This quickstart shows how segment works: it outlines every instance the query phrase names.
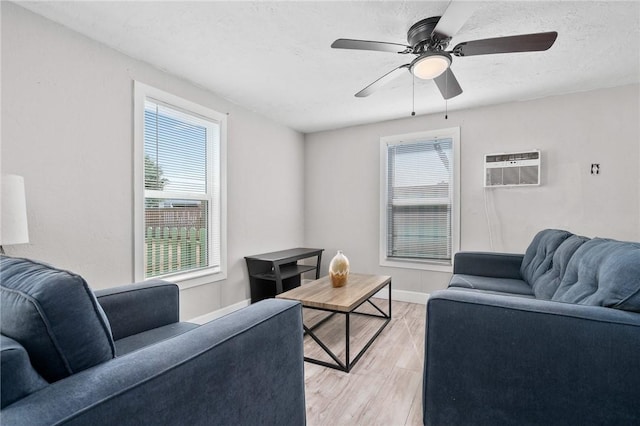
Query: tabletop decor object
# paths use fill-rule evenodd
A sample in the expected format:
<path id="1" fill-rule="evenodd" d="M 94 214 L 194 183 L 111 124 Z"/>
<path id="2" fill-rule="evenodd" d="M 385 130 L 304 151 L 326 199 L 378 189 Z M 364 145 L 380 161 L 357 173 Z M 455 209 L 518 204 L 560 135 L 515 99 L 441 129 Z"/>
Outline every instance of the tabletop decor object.
<path id="1" fill-rule="evenodd" d="M 341 250 L 338 250 L 336 255 L 332 259 L 330 263 L 329 269 L 329 273 L 330 277 L 333 287 L 342 287 L 346 285 L 349 273 L 349 259 L 345 256 Z"/>

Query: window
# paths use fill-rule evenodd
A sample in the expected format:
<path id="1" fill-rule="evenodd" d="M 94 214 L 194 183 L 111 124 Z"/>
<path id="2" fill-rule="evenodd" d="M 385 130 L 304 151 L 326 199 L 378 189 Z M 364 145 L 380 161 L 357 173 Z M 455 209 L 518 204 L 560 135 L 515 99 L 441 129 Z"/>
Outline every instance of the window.
<path id="1" fill-rule="evenodd" d="M 458 163 L 459 127 L 437 131 L 387 137 L 381 138 L 380 167 L 381 178 L 380 191 L 380 265 L 427 269 L 450 270 L 453 255 L 459 248 L 459 214 L 458 207 L 459 168 Z"/>
<path id="2" fill-rule="evenodd" d="M 225 164 L 224 160 L 226 129 L 226 116 L 199 105 L 142 84 L 135 83 L 135 204 L 136 241 L 135 246 L 135 268 L 136 280 L 171 275 L 176 281 L 208 275 L 223 279 L 225 271 Z"/>

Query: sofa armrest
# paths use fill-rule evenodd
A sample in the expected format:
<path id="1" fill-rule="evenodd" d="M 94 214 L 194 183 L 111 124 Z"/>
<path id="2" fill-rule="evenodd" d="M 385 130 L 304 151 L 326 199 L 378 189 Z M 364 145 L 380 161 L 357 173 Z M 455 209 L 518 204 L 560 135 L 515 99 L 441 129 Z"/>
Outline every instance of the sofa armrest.
<path id="1" fill-rule="evenodd" d="M 501 278 L 522 279 L 520 269 L 524 255 L 520 254 L 497 253 L 491 252 L 457 252 L 454 257 L 454 274 L 462 274 Z"/>
<path id="2" fill-rule="evenodd" d="M 180 424 L 199 425 L 223 424 L 227 425 L 254 424 L 301 425 L 305 423 L 302 317 L 301 304 L 292 301 L 268 299 L 235 312 L 176 337 L 112 360 L 52 384 L 7 407 L 2 412 L 3 424 L 19 425 L 84 424 L 99 425 L 138 425 L 143 424 L 176 425 Z"/>
<path id="3" fill-rule="evenodd" d="M 95 294 L 109 321 L 114 340 L 116 340 L 179 321 L 179 287 L 175 284 L 160 280 L 152 280 L 144 282 L 95 291 Z"/>
<path id="4" fill-rule="evenodd" d="M 524 298 L 447 290 L 433 293 L 428 303 L 425 355 L 425 377 L 423 397 L 424 425 L 461 424 L 634 424 L 640 420 L 640 406 L 637 402 L 637 390 L 640 386 L 640 314 L 601 307 L 578 305 Z"/>

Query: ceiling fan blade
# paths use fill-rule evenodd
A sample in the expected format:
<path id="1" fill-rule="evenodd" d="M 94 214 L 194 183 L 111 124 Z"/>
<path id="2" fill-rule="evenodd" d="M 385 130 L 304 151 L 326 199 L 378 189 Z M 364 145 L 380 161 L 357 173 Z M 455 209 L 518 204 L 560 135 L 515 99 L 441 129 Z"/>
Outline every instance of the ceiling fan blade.
<path id="1" fill-rule="evenodd" d="M 441 40 L 452 38 L 460 29 L 477 9 L 479 5 L 472 2 L 463 2 L 453 0 L 451 2 L 433 30 L 432 35 Z"/>
<path id="2" fill-rule="evenodd" d="M 334 48 L 346 49 L 365 50 L 380 51 L 396 53 L 408 53 L 412 47 L 401 44 L 384 42 L 362 40 L 344 39 L 337 39 L 332 43 L 331 47 Z"/>
<path id="3" fill-rule="evenodd" d="M 434 80 L 444 99 L 449 99 L 454 97 L 460 95 L 463 91 L 450 67 L 443 73 L 434 79 Z"/>
<path id="4" fill-rule="evenodd" d="M 391 71 L 380 78 L 359 92 L 354 95 L 357 97 L 364 97 L 368 96 L 383 86 L 401 75 L 404 69 L 408 69 L 410 64 L 405 64 Z"/>
<path id="5" fill-rule="evenodd" d="M 457 56 L 468 56 L 517 52 L 542 51 L 549 49 L 554 43 L 558 34 L 555 32 L 547 32 L 495 38 L 470 41 L 461 43 L 455 46 L 451 53 Z"/>

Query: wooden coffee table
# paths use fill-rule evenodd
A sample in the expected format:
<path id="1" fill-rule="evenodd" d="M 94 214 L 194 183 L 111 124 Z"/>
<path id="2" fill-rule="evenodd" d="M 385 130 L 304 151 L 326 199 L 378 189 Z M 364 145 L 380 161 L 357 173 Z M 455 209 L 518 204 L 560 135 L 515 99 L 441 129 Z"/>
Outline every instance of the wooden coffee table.
<path id="1" fill-rule="evenodd" d="M 303 323 L 304 330 L 335 362 L 335 364 L 304 356 L 305 361 L 347 372 L 352 368 L 383 330 L 391 319 L 391 277 L 351 273 L 348 278 L 347 284 L 343 287 L 337 288 L 332 287 L 330 278 L 326 276 L 275 296 L 279 298 L 301 301 L 302 307 L 330 312 L 332 314 L 310 327 Z M 367 316 L 386 319 L 383 323 L 356 356 L 351 361 L 349 352 L 350 324 L 350 314 Z M 345 349 L 346 353 L 344 362 L 320 340 L 314 331 L 328 320 L 335 314 L 345 314 Z M 373 295 L 386 286 L 388 286 L 388 313 L 384 312 L 370 300 Z M 356 311 L 363 303 L 368 303 L 378 311 L 380 315 Z"/>

